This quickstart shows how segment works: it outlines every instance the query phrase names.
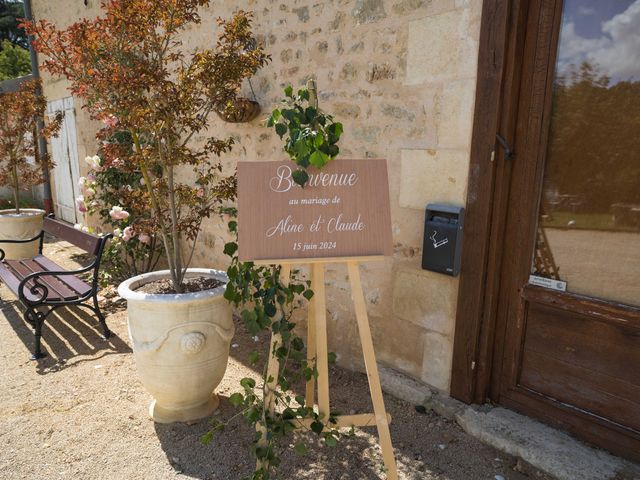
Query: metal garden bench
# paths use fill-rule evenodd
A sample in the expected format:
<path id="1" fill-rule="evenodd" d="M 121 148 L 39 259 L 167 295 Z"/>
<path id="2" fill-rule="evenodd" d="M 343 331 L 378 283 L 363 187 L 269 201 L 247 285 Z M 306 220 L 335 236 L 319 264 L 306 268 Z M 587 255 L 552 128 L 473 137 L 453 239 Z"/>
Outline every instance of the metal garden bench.
<path id="1" fill-rule="evenodd" d="M 43 230 L 34 238 L 26 240 L 0 240 L 0 279 L 19 299 L 26 309 L 24 319 L 33 327 L 35 335 L 35 347 L 31 358 L 35 360 L 44 357 L 41 347 L 41 337 L 43 324 L 48 315 L 60 307 L 75 305 L 90 308 L 96 315 L 103 329 L 103 338 L 107 338 L 111 335 L 99 306 L 97 298 L 98 288 L 98 274 L 102 255 L 106 244 L 112 235 L 98 236 L 83 232 L 50 216 L 44 218 Z M 93 261 L 86 267 L 74 270 L 66 270 L 42 254 L 43 241 L 45 233 L 74 245 L 94 256 Z M 25 243 L 39 240 L 39 254 L 32 258 L 13 260 L 4 259 L 5 254 L 2 248 L 2 243 Z M 92 271 L 91 284 L 87 283 L 77 275 Z M 87 302 L 91 300 L 93 305 Z"/>

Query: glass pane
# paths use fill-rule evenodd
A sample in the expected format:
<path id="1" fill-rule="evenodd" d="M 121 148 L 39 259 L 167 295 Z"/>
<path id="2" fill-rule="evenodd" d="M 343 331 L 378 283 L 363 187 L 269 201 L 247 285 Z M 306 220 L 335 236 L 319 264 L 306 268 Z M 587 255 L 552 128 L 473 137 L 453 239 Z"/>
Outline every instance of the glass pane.
<path id="1" fill-rule="evenodd" d="M 565 0 L 554 86 L 552 118 L 547 153 L 536 248 L 532 269 L 532 275 L 563 281 L 549 282 L 550 288 L 562 288 L 565 281 L 567 291 L 640 306 L 640 0 Z M 540 284 L 545 280 L 533 277 L 530 282 Z"/>

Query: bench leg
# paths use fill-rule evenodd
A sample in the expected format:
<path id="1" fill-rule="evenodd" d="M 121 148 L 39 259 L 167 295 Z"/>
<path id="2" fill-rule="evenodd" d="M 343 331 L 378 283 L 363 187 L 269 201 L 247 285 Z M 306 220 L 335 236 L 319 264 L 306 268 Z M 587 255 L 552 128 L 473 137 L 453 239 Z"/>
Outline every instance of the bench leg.
<path id="1" fill-rule="evenodd" d="M 25 314 L 25 318 L 28 323 L 32 324 L 34 331 L 34 338 L 35 342 L 34 351 L 31 357 L 31 360 L 37 360 L 42 358 L 46 356 L 41 349 L 41 344 L 42 328 L 45 319 L 45 315 L 32 308 L 28 308 Z"/>
<path id="2" fill-rule="evenodd" d="M 93 296 L 93 302 L 96 314 L 102 327 L 103 331 L 103 336 L 106 340 L 111 336 L 112 332 L 109 329 L 107 325 L 104 317 L 100 309 L 97 298 L 97 294 Z"/>

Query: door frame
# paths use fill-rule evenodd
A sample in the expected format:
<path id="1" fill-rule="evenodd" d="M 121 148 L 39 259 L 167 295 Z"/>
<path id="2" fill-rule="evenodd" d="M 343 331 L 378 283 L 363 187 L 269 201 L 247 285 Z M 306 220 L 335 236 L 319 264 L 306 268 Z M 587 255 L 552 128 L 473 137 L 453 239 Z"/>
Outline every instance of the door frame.
<path id="1" fill-rule="evenodd" d="M 505 215 L 498 208 L 504 201 L 505 194 L 498 180 L 509 173 L 510 167 L 503 148 L 499 148 L 496 135 L 501 134 L 508 144 L 513 135 L 514 118 L 511 118 L 511 135 L 504 129 L 509 120 L 507 112 L 513 109 L 514 88 L 519 86 L 518 64 L 520 60 L 515 53 L 522 44 L 526 27 L 526 8 L 521 4 L 527 0 L 483 0 L 479 46 L 477 78 L 466 208 L 465 233 L 463 238 L 461 268 L 455 328 L 451 386 L 450 391 L 452 396 L 467 403 L 485 403 L 489 398 L 496 331 L 496 307 L 499 289 L 500 260 L 490 245 L 500 242 L 500 238 L 491 238 L 502 230 L 495 224 L 498 220 L 504 225 Z"/>

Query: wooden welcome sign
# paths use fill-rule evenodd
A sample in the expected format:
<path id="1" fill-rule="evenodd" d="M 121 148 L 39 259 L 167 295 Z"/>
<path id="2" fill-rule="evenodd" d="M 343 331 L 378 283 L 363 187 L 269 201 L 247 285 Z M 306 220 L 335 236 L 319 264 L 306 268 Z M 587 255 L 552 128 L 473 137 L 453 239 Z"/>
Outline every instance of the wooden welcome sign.
<path id="1" fill-rule="evenodd" d="M 309 182 L 302 188 L 294 182 L 291 175 L 296 166 L 291 162 L 274 161 L 262 162 L 238 162 L 239 258 L 243 261 L 254 261 L 294 259 L 309 259 L 392 255 L 391 225 L 386 161 L 382 159 L 364 159 L 360 160 L 335 160 L 321 171 L 311 169 Z"/>
<path id="2" fill-rule="evenodd" d="M 281 278 L 287 283 L 293 263 L 310 263 L 311 283 L 314 293 L 309 303 L 307 336 L 307 362 L 316 364 L 318 375 L 306 382 L 305 405 L 318 411 L 322 418 L 328 418 L 330 412 L 325 276 L 325 263 L 344 262 L 347 266 L 374 413 L 335 416 L 335 428 L 376 425 L 388 480 L 397 480 L 397 469 L 389 429 L 390 416 L 386 413 L 358 265 L 361 260 L 379 259 L 392 254 L 391 225 L 386 161 L 381 159 L 335 160 L 321 171 L 311 169 L 309 183 L 303 189 L 292 180 L 293 162 L 238 162 L 238 195 L 239 257 L 241 261 L 281 264 Z M 272 353 L 267 368 L 267 385 L 264 402 L 271 412 L 275 409 L 274 389 L 279 367 L 278 359 Z M 281 333 L 272 333 L 270 352 L 276 352 L 282 342 Z M 311 418 L 296 419 L 299 428 L 310 430 Z M 316 405 L 315 381 L 318 385 Z"/>

